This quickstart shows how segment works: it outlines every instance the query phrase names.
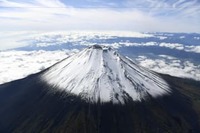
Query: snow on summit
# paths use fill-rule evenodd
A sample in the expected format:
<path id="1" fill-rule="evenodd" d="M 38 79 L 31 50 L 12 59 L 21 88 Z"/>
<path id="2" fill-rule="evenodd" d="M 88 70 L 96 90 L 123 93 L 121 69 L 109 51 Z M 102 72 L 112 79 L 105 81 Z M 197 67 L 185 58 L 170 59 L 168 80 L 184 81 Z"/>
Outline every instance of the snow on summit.
<path id="1" fill-rule="evenodd" d="M 41 75 L 41 79 L 50 85 L 59 90 L 63 90 L 69 93 L 74 94 L 90 102 L 102 102 L 125 103 L 126 100 L 140 101 L 144 99 L 149 95 L 155 98 L 170 93 L 170 89 L 168 84 L 154 72 L 144 68 L 136 64 L 129 59 L 121 55 L 110 47 L 102 46 L 98 45 L 94 45 L 79 52 L 71 56 L 56 64 L 47 70 Z"/>

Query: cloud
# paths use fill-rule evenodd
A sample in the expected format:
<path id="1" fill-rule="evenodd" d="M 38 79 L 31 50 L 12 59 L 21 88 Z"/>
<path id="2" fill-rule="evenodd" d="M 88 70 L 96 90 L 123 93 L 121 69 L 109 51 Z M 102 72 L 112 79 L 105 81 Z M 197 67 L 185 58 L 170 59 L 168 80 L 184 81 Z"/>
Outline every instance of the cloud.
<path id="1" fill-rule="evenodd" d="M 31 2 L 2 0 L 0 4 L 0 23 L 2 31 L 13 30 L 44 30 L 48 31 L 63 30 L 118 30 L 141 31 L 160 31 L 183 32 L 200 32 L 199 27 L 200 23 L 199 22 L 200 7 L 198 2 L 192 1 L 193 2 L 188 1 L 181 4 L 172 2 L 156 1 L 146 0 L 142 1 L 136 0 L 137 1 L 127 0 L 123 2 L 119 1 L 113 1 L 109 2 L 109 5 L 107 1 L 97 2 L 89 2 L 88 8 L 83 2 L 79 1 L 75 2 L 69 1 L 62 2 L 58 0 L 34 0 Z M 77 4 L 70 4 L 75 3 Z"/>
<path id="2" fill-rule="evenodd" d="M 30 31 L 32 32 L 26 31 L 19 31 L 17 32 L 0 32 L 0 42 L 5 45 L 0 45 L 0 49 L 6 49 L 19 47 L 29 45 L 33 45 L 39 47 L 44 47 L 56 45 L 60 45 L 68 42 L 69 43 L 73 43 L 77 45 L 78 44 L 87 46 L 96 44 L 97 43 L 92 43 L 89 41 L 94 40 L 103 40 L 112 39 L 118 37 L 128 37 L 143 38 L 154 37 L 154 35 L 143 33 L 135 32 L 131 32 L 125 31 L 127 32 L 119 31 L 94 31 L 74 31 L 62 32 L 64 31 L 56 32 L 46 32 Z M 109 43 L 105 44 L 106 45 Z"/>
<path id="3" fill-rule="evenodd" d="M 31 74 L 36 73 L 46 68 L 47 68 L 57 62 L 67 57 L 71 54 L 75 52 L 77 52 L 77 50 L 73 50 L 71 51 L 67 50 L 59 51 L 45 51 L 39 50 L 41 51 L 29 51 L 31 52 L 25 51 L 8 51 L 0 52 L 1 65 L 0 66 L 0 76 L 1 74 L 0 80 L 0 84 L 19 79 L 23 78 Z"/>
<path id="4" fill-rule="evenodd" d="M 147 57 L 148 56 L 138 56 L 135 60 L 142 66 L 150 69 L 157 72 L 171 75 L 177 77 L 189 78 L 197 80 L 200 80 L 200 65 L 192 63 L 191 61 L 183 61 L 171 56 L 165 55 L 160 55 L 161 58 L 152 59 Z"/>
<path id="5" fill-rule="evenodd" d="M 152 46 L 163 47 L 173 49 L 185 51 L 187 52 L 200 53 L 200 46 L 196 45 L 198 46 L 190 45 L 185 45 L 177 43 L 170 43 L 160 42 L 162 43 L 154 42 L 139 43 L 127 42 L 119 42 L 118 45 L 116 45 L 116 43 L 115 42 L 115 46 L 118 46 L 117 48 L 121 47 L 122 46 L 130 46 L 141 47 L 145 47 L 143 46 L 147 47 Z M 111 47 L 114 44 L 110 44 Z"/>
<path id="6" fill-rule="evenodd" d="M 189 52 L 191 52 L 200 53 L 200 46 L 195 46 L 191 45 L 193 46 L 184 46 L 186 47 L 186 51 Z"/>
<path id="7" fill-rule="evenodd" d="M 19 47 L 23 46 L 36 47 L 40 48 L 44 47 L 60 45 L 66 45 L 69 43 L 75 46 L 77 45 L 88 46 L 99 44 L 107 46 L 111 46 L 115 48 L 118 48 L 126 46 L 126 47 L 130 46 L 139 47 L 150 47 L 152 46 L 161 47 L 178 50 L 183 51 L 196 53 L 200 53 L 200 46 L 196 45 L 188 45 L 177 43 L 168 43 L 164 40 L 171 36 L 174 36 L 174 34 L 168 34 L 160 33 L 156 34 L 148 33 L 133 32 L 125 31 L 71 31 L 43 32 L 38 32 L 21 31 L 19 32 L 0 32 L 0 42 L 5 45 L 0 45 L 0 49 L 5 49 Z M 163 41 L 161 42 L 153 42 L 155 41 L 143 42 L 141 39 L 141 42 L 136 42 L 128 40 L 130 39 L 124 40 L 120 40 L 118 39 L 122 37 L 125 38 L 134 38 L 145 39 L 143 40 L 150 38 L 158 38 Z M 181 38 L 177 37 L 175 41 L 180 41 L 181 43 L 182 35 Z M 114 42 L 112 41 L 111 42 L 108 40 L 115 40 Z M 198 36 L 193 39 L 198 39 Z"/>
<path id="8" fill-rule="evenodd" d="M 163 43 L 165 42 L 159 44 L 160 47 L 166 47 L 171 49 L 184 50 L 184 45 L 183 44 L 173 43 Z"/>
<path id="9" fill-rule="evenodd" d="M 36 73 L 49 67 L 55 63 L 61 60 L 78 51 L 78 50 L 73 49 L 75 50 L 68 50 L 46 51 L 42 51 L 44 50 L 36 51 L 8 51 L 0 52 L 1 65 L 0 66 L 0 84 L 23 78 L 31 74 Z M 167 55 L 159 55 L 159 56 L 153 59 L 146 56 L 137 56 L 134 60 L 136 63 L 142 66 L 157 72 L 167 74 L 178 77 L 191 78 L 191 79 L 200 80 L 200 65 L 194 63 L 190 61 L 184 61 L 180 60 L 177 58 Z"/>
<path id="10" fill-rule="evenodd" d="M 2 32 L 1 30 L 0 35 L 0 50 L 2 49 L 6 49 L 19 47 L 28 45 L 26 41 L 23 41 L 30 38 L 35 34 L 38 34 L 38 32 L 30 31 L 26 32 L 28 31 L 20 31 L 10 32 L 6 31 Z"/>
<path id="11" fill-rule="evenodd" d="M 199 40 L 200 40 L 200 37 L 194 37 L 194 39 Z"/>
<path id="12" fill-rule="evenodd" d="M 138 6 L 144 10 L 146 10 L 150 12 L 150 14 L 166 16 L 170 15 L 173 16 L 185 17 L 188 16 L 193 17 L 197 17 L 198 14 L 199 16 L 200 10 L 200 3 L 196 0 L 175 0 L 177 1 L 171 0 L 167 1 L 163 0 L 158 1 L 156 0 L 127 0 L 126 5 L 128 7 L 136 7 Z"/>

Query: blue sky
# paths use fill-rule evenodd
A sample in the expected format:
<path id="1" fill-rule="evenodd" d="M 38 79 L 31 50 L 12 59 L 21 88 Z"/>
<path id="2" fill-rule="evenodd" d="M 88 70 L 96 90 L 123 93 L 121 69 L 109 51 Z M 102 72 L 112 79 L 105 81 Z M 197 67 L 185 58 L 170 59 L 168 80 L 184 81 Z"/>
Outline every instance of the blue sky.
<path id="1" fill-rule="evenodd" d="M 132 31 L 157 32 L 200 32 L 200 0 L 0 0 L 0 31 L 49 31 L 72 30 L 127 30 Z"/>

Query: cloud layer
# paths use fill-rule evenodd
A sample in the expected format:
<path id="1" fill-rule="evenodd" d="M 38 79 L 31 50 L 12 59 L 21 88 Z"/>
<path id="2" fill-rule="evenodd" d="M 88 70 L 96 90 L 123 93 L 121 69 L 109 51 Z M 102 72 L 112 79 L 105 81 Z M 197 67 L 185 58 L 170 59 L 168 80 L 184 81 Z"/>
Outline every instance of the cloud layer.
<path id="1" fill-rule="evenodd" d="M 67 57 L 75 52 L 78 52 L 78 50 L 70 50 L 72 51 L 67 50 L 61 51 L 62 50 L 54 51 L 45 51 L 41 50 L 39 51 L 8 51 L 0 52 L 0 57 L 1 61 L 0 72 L 1 77 L 0 78 L 0 84 L 23 78 L 31 74 L 36 73 L 46 68 L 63 59 Z M 156 59 L 150 58 L 146 56 L 138 56 L 133 60 L 142 66 L 157 72 L 167 74 L 178 77 L 191 78 L 191 79 L 200 80 L 200 65 L 194 63 L 190 61 L 183 61 L 171 56 L 165 55 L 159 55 Z"/>
<path id="2" fill-rule="evenodd" d="M 29 32 L 22 31 L 18 32 L 0 32 L 0 42 L 4 45 L 0 45 L 0 49 L 19 46 L 25 46 L 18 49 L 4 51 L 0 51 L 0 84 L 25 77 L 30 74 L 38 72 L 50 66 L 60 60 L 66 57 L 70 54 L 77 51 L 65 50 L 68 49 L 81 48 L 92 45 L 97 44 L 111 46 L 119 50 L 125 50 L 121 52 L 126 55 L 130 55 L 139 64 L 152 70 L 162 73 L 169 74 L 174 76 L 190 78 L 200 80 L 200 65 L 197 63 L 200 63 L 199 58 L 200 48 L 199 44 L 200 34 L 187 34 L 157 33 L 120 32 L 96 32 L 92 31 L 84 32 L 77 31 L 71 32 Z"/>
<path id="3" fill-rule="evenodd" d="M 29 51 L 31 52 L 25 51 L 12 51 L 0 52 L 0 63 L 1 61 L 0 70 L 0 84 L 19 79 L 23 78 L 31 74 L 36 73 L 48 67 L 61 60 L 65 58 L 76 51 L 77 50 L 67 51 L 69 50 L 61 51 L 45 51 L 39 50 L 41 51 Z"/>
<path id="4" fill-rule="evenodd" d="M 196 0 L 180 0 L 176 1 L 172 0 L 168 1 L 160 0 L 162 1 L 148 0 L 128 0 L 120 1 L 112 0 L 109 2 L 105 0 L 100 1 L 98 0 L 93 1 L 89 0 L 85 0 L 84 2 L 80 0 L 75 1 L 75 2 L 71 0 L 67 1 L 61 0 L 33 0 L 29 2 L 13 0 L 0 0 L 0 20 L 1 30 L 7 31 L 8 30 L 54 30 L 52 31 L 59 30 L 121 30 L 144 31 L 160 31 L 183 32 L 200 32 L 199 26 L 200 24 L 200 3 Z"/>
<path id="5" fill-rule="evenodd" d="M 136 59 L 137 62 L 142 66 L 150 69 L 157 72 L 167 74 L 178 77 L 191 78 L 191 79 L 200 80 L 200 65 L 192 63 L 191 61 L 183 61 L 171 56 L 165 55 L 160 55 L 159 54 L 160 58 L 154 59 L 149 58 L 146 56 L 138 56 Z"/>
<path id="6" fill-rule="evenodd" d="M 119 48 L 125 46 L 144 47 L 148 47 L 152 46 L 161 47 L 165 48 L 178 50 L 183 51 L 196 53 L 200 53 L 200 46 L 198 45 L 191 45 L 178 43 L 175 41 L 184 42 L 182 41 L 183 35 L 179 38 L 174 38 L 175 42 L 165 42 L 171 40 L 167 40 L 169 36 L 173 37 L 177 34 L 171 34 L 163 35 L 149 33 L 129 32 L 116 31 L 114 32 L 109 31 L 105 32 L 85 31 L 73 31 L 69 32 L 0 32 L 0 40 L 1 42 L 7 44 L 5 45 L 0 46 L 0 49 L 4 47 L 13 46 L 13 45 L 20 46 L 28 45 L 32 47 L 47 47 L 51 46 L 66 45 L 66 47 L 69 43 L 73 45 L 77 45 L 88 46 L 100 43 L 102 45 L 115 47 L 113 48 Z M 150 41 L 144 42 L 146 38 L 153 38 L 157 39 L 157 42 Z M 200 34 L 197 35 L 199 36 L 192 38 L 188 38 L 192 40 L 198 40 L 199 37 L 200 39 Z M 139 42 L 135 41 L 131 41 L 129 40 L 133 38 L 136 39 L 141 39 Z M 126 40 L 122 40 L 122 38 L 127 38 Z M 109 41 L 109 40 L 113 40 L 114 41 Z"/>

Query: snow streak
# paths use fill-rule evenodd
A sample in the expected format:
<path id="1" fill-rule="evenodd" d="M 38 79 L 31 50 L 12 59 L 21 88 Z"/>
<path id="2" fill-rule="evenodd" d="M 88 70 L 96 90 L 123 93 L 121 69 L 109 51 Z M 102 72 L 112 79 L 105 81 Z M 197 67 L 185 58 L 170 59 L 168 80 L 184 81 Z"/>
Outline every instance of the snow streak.
<path id="1" fill-rule="evenodd" d="M 64 90 L 69 93 L 77 95 L 90 102 L 102 102 L 125 103 L 126 100 L 140 101 L 150 96 L 155 98 L 170 93 L 170 89 L 168 84 L 154 72 L 144 68 L 136 64 L 129 59 L 125 57 L 120 55 L 116 51 L 109 47 L 95 45 L 85 49 L 80 52 L 69 57 L 57 64 L 53 66 L 48 70 L 41 76 L 42 80 L 48 84 L 60 90 Z"/>

